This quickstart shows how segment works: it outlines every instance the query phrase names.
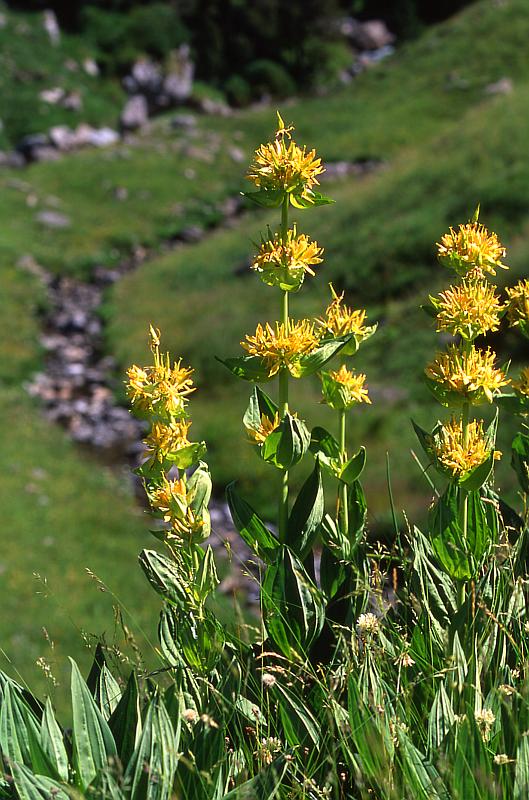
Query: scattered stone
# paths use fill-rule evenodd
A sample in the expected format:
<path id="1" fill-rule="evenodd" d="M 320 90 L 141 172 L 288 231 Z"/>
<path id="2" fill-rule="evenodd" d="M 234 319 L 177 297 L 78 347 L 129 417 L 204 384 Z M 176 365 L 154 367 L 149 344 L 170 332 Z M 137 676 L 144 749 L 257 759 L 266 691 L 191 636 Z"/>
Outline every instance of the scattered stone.
<path id="1" fill-rule="evenodd" d="M 184 177 L 189 180 L 193 180 L 194 179 L 196 175 L 196 171 L 192 168 L 186 168 L 184 171 Z"/>
<path id="2" fill-rule="evenodd" d="M 49 38 L 52 45 L 55 46 L 59 45 L 61 36 L 58 21 L 54 11 L 50 9 L 46 9 L 43 13 L 43 26 Z"/>
<path id="3" fill-rule="evenodd" d="M 71 226 L 71 219 L 67 216 L 56 211 L 50 210 L 43 210 L 36 215 L 36 218 L 39 223 L 48 228 L 55 229 L 63 229 Z"/>
<path id="4" fill-rule="evenodd" d="M 50 161 L 55 161 L 59 159 L 60 155 L 56 148 L 50 145 L 45 145 L 41 147 L 35 147 L 32 151 L 32 156 L 30 160 L 39 162 Z"/>
<path id="5" fill-rule="evenodd" d="M 177 130 L 183 129 L 184 130 L 189 130 L 195 128 L 197 123 L 196 116 L 192 114 L 181 113 L 173 116 L 171 120 L 171 127 Z"/>
<path id="6" fill-rule="evenodd" d="M 42 90 L 39 94 L 39 99 L 42 101 L 52 105 L 57 105 L 63 98 L 66 92 L 60 87 L 52 87 L 54 88 Z"/>
<path id="7" fill-rule="evenodd" d="M 212 98 L 206 97 L 199 100 L 198 106 L 203 113 L 212 115 L 216 115 L 224 117 L 228 117 L 232 115 L 232 109 L 227 104 L 220 100 L 216 100 Z"/>
<path id="8" fill-rule="evenodd" d="M 189 45 L 183 44 L 169 55 L 167 73 L 163 81 L 162 91 L 167 97 L 170 104 L 180 104 L 189 98 L 192 92 L 194 72 L 194 65 L 190 57 L 190 50 Z"/>
<path id="9" fill-rule="evenodd" d="M 96 61 L 92 58 L 87 57 L 83 60 L 82 64 L 84 72 L 91 77 L 97 77 L 99 74 L 99 68 Z"/>
<path id="10" fill-rule="evenodd" d="M 63 125 L 59 125 L 51 128 L 49 132 L 49 138 L 51 142 L 58 150 L 66 152 L 78 146 L 78 140 L 75 132 L 71 130 L 68 126 Z"/>
<path id="11" fill-rule="evenodd" d="M 89 137 L 89 144 L 100 148 L 108 147 L 117 143 L 120 139 L 118 132 L 108 127 L 104 127 L 97 129 L 93 129 Z"/>
<path id="12" fill-rule="evenodd" d="M 65 95 L 61 102 L 62 107 L 70 111 L 77 112 L 81 110 L 83 106 L 83 102 L 82 97 L 80 91 L 73 91 L 66 94 Z"/>
<path id="13" fill-rule="evenodd" d="M 31 134 L 24 137 L 17 146 L 17 151 L 21 153 L 27 161 L 37 160 L 34 155 L 36 150 L 47 147 L 49 144 L 49 140 L 46 134 L 39 133 L 37 134 Z"/>
<path id="14" fill-rule="evenodd" d="M 131 73 L 123 79 L 123 85 L 126 91 L 132 95 L 138 94 L 153 95 L 157 94 L 160 90 L 162 86 L 162 76 L 159 66 L 149 59 L 143 58 L 136 61 L 132 68 Z"/>
<path id="15" fill-rule="evenodd" d="M 244 161 L 246 157 L 245 154 L 241 148 L 234 146 L 228 147 L 228 153 L 231 159 L 236 163 L 240 163 Z"/>
<path id="16" fill-rule="evenodd" d="M 127 200 L 129 195 L 128 191 L 126 187 L 116 187 L 114 190 L 114 195 L 115 199 L 122 202 L 123 201 Z"/>
<path id="17" fill-rule="evenodd" d="M 512 80 L 508 77 L 503 77 L 497 81 L 486 86 L 484 91 L 486 95 L 505 94 L 511 94 L 513 91 L 513 84 Z"/>
<path id="18" fill-rule="evenodd" d="M 71 72 L 77 72 L 79 68 L 79 67 L 78 63 L 73 59 L 69 58 L 64 62 L 64 68 Z"/>
<path id="19" fill-rule="evenodd" d="M 361 22 L 353 18 L 347 18 L 342 21 L 340 30 L 342 34 L 350 40 L 354 47 L 361 51 L 370 50 L 377 50 L 394 43 L 395 39 L 395 35 L 389 30 L 385 22 L 381 20 L 370 20 Z"/>
<path id="20" fill-rule="evenodd" d="M 191 225 L 182 230 L 179 236 L 182 242 L 189 243 L 196 243 L 202 240 L 204 236 L 204 229 L 197 225 Z"/>
<path id="21" fill-rule="evenodd" d="M 144 95 L 137 94 L 130 97 L 122 111 L 120 117 L 120 127 L 125 131 L 135 130 L 142 127 L 147 123 L 149 115 L 148 103 Z"/>
<path id="22" fill-rule="evenodd" d="M 0 12 L 0 29 L 5 29 L 3 28 L 7 27 L 8 22 L 6 14 L 2 12 Z"/>

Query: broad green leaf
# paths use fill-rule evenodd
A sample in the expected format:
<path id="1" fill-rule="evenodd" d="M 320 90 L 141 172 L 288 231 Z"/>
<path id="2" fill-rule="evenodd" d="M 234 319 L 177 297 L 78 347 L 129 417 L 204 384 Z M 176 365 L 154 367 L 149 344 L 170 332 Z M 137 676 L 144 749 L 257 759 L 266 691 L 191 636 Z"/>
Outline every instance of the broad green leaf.
<path id="1" fill-rule="evenodd" d="M 349 485 L 353 484 L 354 482 L 358 480 L 365 466 L 366 460 L 366 451 L 364 447 L 361 447 L 359 451 L 344 464 L 339 475 L 339 479 L 343 482 Z"/>
<path id="2" fill-rule="evenodd" d="M 70 800 L 70 796 L 61 785 L 61 784 L 49 778 L 38 775 L 34 775 L 30 769 L 24 765 L 13 761 L 10 766 L 18 800 L 54 800 Z"/>
<path id="3" fill-rule="evenodd" d="M 267 568 L 261 592 L 266 628 L 271 638 L 287 658 L 299 660 L 308 649 L 321 630 L 325 619 L 323 595 L 309 577 L 304 567 L 288 547 L 283 547 L 276 562 Z"/>
<path id="4" fill-rule="evenodd" d="M 99 772 L 107 767 L 109 759 L 117 755 L 116 746 L 110 729 L 94 700 L 74 661 L 70 659 L 72 672 L 71 677 L 71 692 L 73 719 L 72 742 L 72 757 L 77 785 L 84 791 Z"/>
<path id="5" fill-rule="evenodd" d="M 189 599 L 188 592 L 181 582 L 179 571 L 174 562 L 164 555 L 156 551 L 144 549 L 139 556 L 139 562 L 149 582 L 156 592 L 165 599 L 183 607 L 185 607 Z"/>
<path id="6" fill-rule="evenodd" d="M 257 556 L 269 563 L 275 558 L 279 545 L 279 541 L 266 527 L 252 507 L 238 495 L 235 489 L 235 483 L 230 483 L 226 490 L 226 496 L 233 522 L 241 537 Z"/>
<path id="7" fill-rule="evenodd" d="M 321 453 L 330 458 L 339 458 L 341 452 L 339 443 L 331 433 L 324 428 L 319 426 L 316 426 L 311 433 L 310 451 L 316 455 Z"/>
<path id="8" fill-rule="evenodd" d="M 243 416 L 243 423 L 246 428 L 253 430 L 257 430 L 261 425 L 263 416 L 272 421 L 278 412 L 278 406 L 272 401 L 270 397 L 257 386 L 254 386 L 250 399 L 249 404 Z"/>
<path id="9" fill-rule="evenodd" d="M 315 191 L 305 189 L 304 195 L 298 194 L 293 192 L 289 194 L 290 202 L 295 208 L 302 209 L 306 209 L 308 208 L 331 204 L 335 202 L 334 200 Z"/>
<path id="10" fill-rule="evenodd" d="M 118 754 L 123 765 L 127 765 L 137 745 L 141 731 L 141 721 L 138 684 L 135 671 L 131 671 L 126 688 L 108 722 L 116 744 Z"/>
<path id="11" fill-rule="evenodd" d="M 348 489 L 349 523 L 349 533 L 351 540 L 354 549 L 360 540 L 363 533 L 365 521 L 367 513 L 367 504 L 361 483 L 357 480 L 352 483 Z"/>
<path id="12" fill-rule="evenodd" d="M 529 796 L 529 737 L 525 734 L 520 737 L 516 755 L 516 761 L 513 800 L 526 800 Z"/>
<path id="13" fill-rule="evenodd" d="M 271 693 L 277 701 L 282 725 L 287 743 L 293 747 L 318 747 L 323 733 L 321 727 L 308 706 L 296 691 L 296 684 L 289 686 L 278 680 L 271 689 Z"/>
<path id="14" fill-rule="evenodd" d="M 446 737 L 454 725 L 455 719 L 455 715 L 451 701 L 446 691 L 444 681 L 441 681 L 438 688 L 430 711 L 428 723 L 428 746 L 429 752 L 435 754 L 441 746 Z"/>
<path id="15" fill-rule="evenodd" d="M 285 756 L 280 756 L 251 779 L 223 795 L 224 800 L 273 800 L 280 786 L 288 764 Z"/>
<path id="16" fill-rule="evenodd" d="M 429 527 L 432 546 L 437 558 L 445 570 L 452 578 L 461 579 L 469 579 L 472 575 L 472 569 L 463 537 L 460 520 L 460 513 L 459 494 L 453 485 L 449 485 L 444 493 L 430 511 L 429 516 Z"/>
<path id="17" fill-rule="evenodd" d="M 164 705 L 156 692 L 148 707 L 141 735 L 136 748 L 126 770 L 125 779 L 130 784 L 130 800 L 167 800 L 171 797 L 174 775 L 177 763 L 177 755 L 179 743 L 176 739 L 174 730 Z"/>
<path id="18" fill-rule="evenodd" d="M 460 488 L 468 492 L 474 492 L 479 490 L 488 480 L 492 472 L 494 464 L 494 455 L 492 452 L 489 457 L 481 464 L 472 469 L 459 483 Z"/>
<path id="19" fill-rule="evenodd" d="M 397 737 L 399 745 L 398 751 L 399 759 L 407 791 L 414 800 L 452 800 L 443 783 L 439 774 L 435 768 L 415 746 L 401 727 L 397 726 Z"/>
<path id="20" fill-rule="evenodd" d="M 333 339 L 322 340 L 318 348 L 317 348 L 309 354 L 300 358 L 297 377 L 307 376 L 313 374 L 323 367 L 334 356 L 350 341 L 352 334 Z"/>
<path id="21" fill-rule="evenodd" d="M 187 469 L 201 460 L 206 453 L 207 449 L 205 442 L 199 442 L 195 443 L 192 443 L 185 447 L 182 447 L 176 451 L 167 455 L 166 459 L 169 464 L 179 469 Z"/>
<path id="22" fill-rule="evenodd" d="M 525 494 L 529 494 L 529 434 L 518 433 L 513 440 L 512 445 L 512 452 L 511 465 L 516 473 L 521 489 Z"/>
<path id="23" fill-rule="evenodd" d="M 303 421 L 287 413 L 281 421 L 278 427 L 265 440 L 261 449 L 261 455 L 264 460 L 283 470 L 289 469 L 300 461 L 308 448 L 310 441 L 310 434 Z"/>
<path id="24" fill-rule="evenodd" d="M 53 764 L 59 778 L 64 781 L 68 781 L 68 758 L 65 746 L 62 732 L 55 718 L 50 698 L 47 698 L 44 712 L 41 723 L 41 738 L 42 744 Z"/>
<path id="25" fill-rule="evenodd" d="M 299 492 L 290 515 L 288 525 L 286 543 L 299 558 L 303 562 L 312 546 L 320 528 L 324 510 L 324 494 L 319 459 L 316 460 L 314 468 Z"/>
<path id="26" fill-rule="evenodd" d="M 244 192 L 243 196 L 260 206 L 266 208 L 278 208 L 282 203 L 285 196 L 284 190 L 280 189 L 275 190 L 269 189 L 262 189 L 256 192 Z"/>
<path id="27" fill-rule="evenodd" d="M 271 379 L 267 365 L 262 359 L 256 356 L 241 356 L 243 357 L 229 358 L 224 360 L 217 357 L 217 360 L 225 366 L 236 376 L 249 381 L 265 382 Z"/>

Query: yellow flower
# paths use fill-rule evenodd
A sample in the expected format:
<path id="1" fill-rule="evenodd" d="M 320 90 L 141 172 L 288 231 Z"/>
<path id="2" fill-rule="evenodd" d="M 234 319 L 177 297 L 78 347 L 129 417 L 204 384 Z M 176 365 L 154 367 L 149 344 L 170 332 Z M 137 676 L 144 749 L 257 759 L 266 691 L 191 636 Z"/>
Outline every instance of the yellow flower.
<path id="1" fill-rule="evenodd" d="M 306 273 L 315 276 L 311 266 L 321 263 L 323 251 L 317 243 L 304 234 L 297 234 L 296 226 L 288 231 L 285 243 L 282 242 L 281 236 L 277 233 L 271 238 L 262 242 L 258 253 L 253 261 L 252 268 L 259 273 L 263 281 L 270 286 L 277 286 L 281 289 L 290 291 L 299 289 L 304 279 Z"/>
<path id="2" fill-rule="evenodd" d="M 170 524 L 172 535 L 193 535 L 201 532 L 205 524 L 204 516 L 197 517 L 188 504 L 189 500 L 186 485 L 184 479 L 168 480 L 164 475 L 162 484 L 152 491 L 149 496 L 151 506 L 162 514 L 164 521 Z"/>
<path id="3" fill-rule="evenodd" d="M 509 383 L 503 372 L 494 366 L 495 354 L 491 349 L 481 350 L 472 346 L 468 351 L 455 345 L 451 345 L 445 353 L 438 354 L 435 360 L 425 368 L 426 376 L 436 384 L 442 393 L 459 395 L 459 402 L 469 402 L 476 405 L 486 401 L 491 402 L 501 387 Z M 438 398 L 447 405 L 454 403 L 456 398 L 452 397 Z"/>
<path id="4" fill-rule="evenodd" d="M 356 374 L 348 369 L 343 364 L 338 371 L 323 372 L 321 375 L 322 381 L 322 390 L 325 403 L 335 409 L 347 409 L 358 403 L 371 403 L 365 384 L 366 378 L 365 374 Z"/>
<path id="5" fill-rule="evenodd" d="M 165 419 L 184 415 L 187 402 L 187 396 L 194 391 L 193 383 L 190 377 L 193 369 L 181 367 L 181 361 L 175 362 L 171 365 L 169 354 L 162 355 L 159 350 L 160 338 L 160 333 L 151 326 L 150 331 L 150 344 L 154 359 L 154 364 L 143 368 L 133 365 L 127 371 L 127 393 L 135 410 L 143 414 L 159 416 Z"/>
<path id="6" fill-rule="evenodd" d="M 525 335 L 529 336 L 529 280 L 521 280 L 514 287 L 506 289 L 508 297 L 507 310 L 508 319 L 511 326 L 519 326 L 522 331 Z"/>
<path id="7" fill-rule="evenodd" d="M 500 322 L 500 317 L 503 306 L 493 288 L 487 281 L 479 279 L 464 279 L 461 284 L 449 287 L 446 291 L 441 292 L 438 299 L 431 298 L 433 304 L 437 311 L 437 331 L 446 331 L 452 335 L 460 335 L 467 340 L 471 340 L 490 331 L 498 330 Z"/>
<path id="8" fill-rule="evenodd" d="M 246 341 L 241 342 L 242 347 L 251 355 L 263 359 L 268 369 L 268 376 L 271 377 L 284 368 L 288 369 L 293 377 L 299 377 L 299 362 L 301 357 L 309 354 L 318 347 L 319 341 L 315 333 L 313 324 L 305 319 L 297 322 L 290 320 L 287 327 L 282 323 L 276 323 L 274 330 L 268 322 L 264 327 L 258 323 L 255 335 L 246 335 Z"/>
<path id="9" fill-rule="evenodd" d="M 432 452 L 440 465 L 454 478 L 461 479 L 473 469 L 487 460 L 492 452 L 492 445 L 483 432 L 483 424 L 481 420 L 475 420 L 468 423 L 466 441 L 464 439 L 462 420 L 453 419 L 448 423 L 442 426 L 436 436 L 431 438 Z M 493 456 L 497 459 L 501 457 L 501 453 L 495 452 Z"/>
<path id="10" fill-rule="evenodd" d="M 458 274 L 463 275 L 471 271 L 481 274 L 485 272 L 496 275 L 496 268 L 509 268 L 501 262 L 507 253 L 494 232 L 489 233 L 486 227 L 477 221 L 460 225 L 457 231 L 450 227 L 449 233 L 443 235 L 438 245 L 438 257 L 441 263 L 454 269 Z"/>
<path id="11" fill-rule="evenodd" d="M 272 420 L 264 414 L 261 415 L 261 424 L 256 428 L 245 426 L 250 439 L 253 444 L 261 445 L 265 442 L 269 435 L 279 427 L 280 421 L 279 415 L 277 412 Z"/>
<path id="12" fill-rule="evenodd" d="M 144 441 L 147 448 L 147 454 L 154 461 L 158 461 L 162 462 L 168 455 L 190 445 L 187 434 L 191 425 L 191 421 L 172 421 L 168 424 L 154 421 L 149 434 Z"/>
<path id="13" fill-rule="evenodd" d="M 335 338 L 353 333 L 358 343 L 372 334 L 377 326 L 368 326 L 364 325 L 366 318 L 366 310 L 355 310 L 343 304 L 344 293 L 338 295 L 331 284 L 330 286 L 333 299 L 327 308 L 325 317 L 315 320 L 321 328 L 323 335 L 328 335 Z"/>
<path id="14" fill-rule="evenodd" d="M 512 387 L 516 393 L 523 396 L 524 398 L 529 399 L 529 367 L 525 367 L 520 374 L 519 381 L 512 381 Z"/>
<path id="15" fill-rule="evenodd" d="M 291 138 L 292 127 L 285 128 L 283 121 L 278 113 L 279 124 L 274 141 L 262 145 L 256 150 L 253 162 L 247 176 L 259 189 L 283 191 L 310 201 L 312 186 L 320 184 L 316 177 L 325 171 L 321 163 L 321 159 L 317 158 L 314 149 L 307 152 L 306 147 L 300 148 Z"/>

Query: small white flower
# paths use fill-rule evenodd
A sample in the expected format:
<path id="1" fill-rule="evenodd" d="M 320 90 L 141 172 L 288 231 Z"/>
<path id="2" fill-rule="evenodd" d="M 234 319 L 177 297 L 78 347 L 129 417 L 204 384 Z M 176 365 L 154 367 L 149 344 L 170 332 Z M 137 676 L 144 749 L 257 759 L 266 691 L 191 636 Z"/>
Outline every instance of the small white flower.
<path id="1" fill-rule="evenodd" d="M 182 712 L 182 716 L 185 721 L 189 723 L 193 723 L 197 720 L 198 716 L 197 712 L 193 709 L 189 708 L 187 709 L 186 709 Z"/>
<path id="2" fill-rule="evenodd" d="M 500 765 L 504 765 L 508 763 L 512 763 L 514 759 L 510 759 L 508 755 L 506 754 L 499 754 L 495 755 L 493 760 L 495 764 Z"/>
<path id="3" fill-rule="evenodd" d="M 272 686 L 276 683 L 276 679 L 277 680 L 275 676 L 269 673 L 264 673 L 262 676 L 262 682 L 264 686 L 268 688 Z"/>
<path id="4" fill-rule="evenodd" d="M 378 618 L 372 613 L 366 613 L 360 615 L 356 623 L 360 633 L 367 634 L 377 634 L 380 629 L 380 623 Z"/>

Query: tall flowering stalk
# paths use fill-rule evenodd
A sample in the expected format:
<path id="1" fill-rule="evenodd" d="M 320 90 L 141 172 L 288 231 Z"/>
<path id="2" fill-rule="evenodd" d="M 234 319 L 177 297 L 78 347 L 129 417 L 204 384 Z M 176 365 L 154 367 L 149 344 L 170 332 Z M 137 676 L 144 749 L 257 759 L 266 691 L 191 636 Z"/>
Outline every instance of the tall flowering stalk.
<path id="1" fill-rule="evenodd" d="M 461 601 L 464 597 L 464 582 L 474 574 L 491 542 L 484 536 L 476 538 L 476 528 L 486 516 L 478 493 L 491 476 L 494 460 L 501 456 L 494 448 L 495 422 L 484 431 L 483 421 L 472 417 L 473 408 L 496 401 L 509 380 L 496 362 L 496 356 L 490 347 L 484 348 L 477 345 L 476 340 L 498 329 L 505 309 L 491 281 L 498 268 L 507 269 L 502 260 L 506 253 L 495 233 L 491 233 L 480 223 L 477 211 L 474 220 L 444 235 L 438 245 L 438 256 L 441 263 L 455 271 L 458 281 L 435 297 L 430 297 L 430 309 L 437 321 L 437 331 L 452 335 L 456 339 L 424 369 L 427 385 L 440 403 L 452 411 L 450 420 L 437 426 L 430 435 L 416 427 L 419 438 L 431 462 L 449 482 L 447 490 L 431 514 L 436 552 L 446 568 L 460 581 Z M 456 505 L 459 509 L 458 519 L 451 518 Z M 469 513 L 472 513 L 473 523 L 469 527 Z"/>
<path id="2" fill-rule="evenodd" d="M 369 402 L 364 385 L 365 377 L 348 371 L 344 363 L 336 371 L 321 371 L 338 352 L 350 356 L 375 329 L 365 324 L 365 311 L 354 311 L 343 304 L 343 297 L 334 293 L 325 315 L 317 320 L 297 320 L 291 316 L 290 295 L 299 291 L 306 279 L 314 277 L 324 254 L 323 248 L 288 220 L 291 206 L 299 211 L 331 202 L 316 191 L 319 176 L 325 170 L 314 150 L 299 147 L 292 138 L 293 128 L 286 125 L 278 113 L 278 127 L 273 141 L 258 148 L 247 176 L 257 189 L 246 196 L 265 208 L 276 208 L 280 211 L 279 230 L 268 229 L 256 246 L 251 268 L 265 284 L 279 292 L 279 321 L 258 324 L 254 333 L 247 334 L 241 343 L 246 356 L 224 360 L 225 365 L 237 376 L 256 384 L 243 420 L 250 440 L 263 460 L 277 468 L 281 474 L 278 509 L 278 536 L 267 531 L 253 510 L 229 487 L 228 498 L 235 523 L 252 548 L 269 564 L 263 586 L 265 619 L 270 636 L 286 655 L 297 658 L 314 641 L 324 623 L 323 600 L 313 572 L 312 549 L 320 533 L 324 504 L 321 468 L 327 468 L 339 481 L 339 518 L 343 545 L 340 557 L 343 562 L 352 548 L 347 546 L 349 501 L 346 487 L 358 476 L 352 476 L 355 465 L 348 463 L 345 414 L 356 402 Z M 338 411 L 339 441 L 322 429 L 309 430 L 306 424 L 290 407 L 289 382 L 320 372 L 326 402 Z M 289 473 L 310 449 L 316 457 L 314 469 L 291 507 L 289 493 Z M 288 628 L 308 599 L 302 593 L 309 591 L 312 609 L 298 631 Z M 277 403 L 257 385 L 277 379 Z M 357 529 L 363 531 L 363 517 Z"/>

